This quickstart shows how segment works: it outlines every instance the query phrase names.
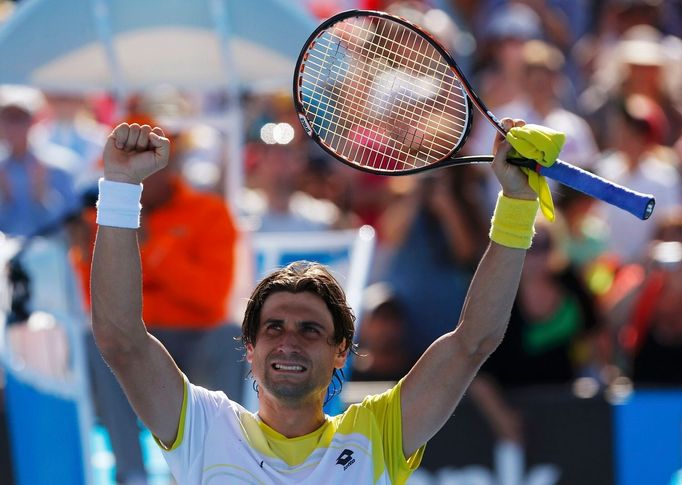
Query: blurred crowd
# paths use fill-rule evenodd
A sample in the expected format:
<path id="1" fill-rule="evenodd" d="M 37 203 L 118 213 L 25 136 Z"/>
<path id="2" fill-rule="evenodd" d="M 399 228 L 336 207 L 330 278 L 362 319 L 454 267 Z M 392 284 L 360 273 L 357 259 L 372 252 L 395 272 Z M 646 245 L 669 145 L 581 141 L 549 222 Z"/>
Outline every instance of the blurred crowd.
<path id="1" fill-rule="evenodd" d="M 239 320 L 239 287 L 252 285 L 239 254 L 252 232 L 317 231 L 374 226 L 379 242 L 363 300 L 358 337 L 360 352 L 349 377 L 354 380 L 397 380 L 434 339 L 455 327 L 476 263 L 487 245 L 490 215 L 498 188 L 488 166 L 468 165 L 403 177 L 382 177 L 354 170 L 336 161 L 306 139 L 295 114 L 290 92 L 242 95 L 244 130 L 243 160 L 228 160 L 227 138 L 220 112 L 225 103 L 220 94 L 200 95 L 162 86 L 117 103 L 109 96 L 37 91 L 27 87 L 1 86 L 0 91 L 0 229 L 6 236 L 28 238 L 50 232 L 69 241 L 71 263 L 86 289 L 95 224 L 92 194 L 101 171 L 101 152 L 111 127 L 122 121 L 160 125 L 173 142 L 172 162 L 167 172 L 145 183 L 140 239 L 144 269 L 145 322 L 170 344 L 166 346 L 197 375 L 195 383 L 215 383 L 221 352 L 212 336 L 225 324 Z M 567 134 L 562 159 L 638 191 L 655 194 L 656 213 L 648 222 L 560 185 L 551 185 L 557 208 L 556 222 L 538 219 L 507 336 L 470 390 L 500 437 L 522 441 L 519 422 L 503 400 L 505 390 L 532 385 L 581 385 L 584 392 L 651 386 L 682 386 L 682 2 L 675 0 L 491 0 L 357 1 L 309 0 L 305 3 L 321 18 L 348 7 L 387 10 L 426 27 L 449 49 L 493 113 L 551 127 Z M 469 154 L 490 154 L 494 131 L 480 116 L 464 149 Z M 237 194 L 231 192 L 229 164 L 241 164 L 244 182 Z"/>

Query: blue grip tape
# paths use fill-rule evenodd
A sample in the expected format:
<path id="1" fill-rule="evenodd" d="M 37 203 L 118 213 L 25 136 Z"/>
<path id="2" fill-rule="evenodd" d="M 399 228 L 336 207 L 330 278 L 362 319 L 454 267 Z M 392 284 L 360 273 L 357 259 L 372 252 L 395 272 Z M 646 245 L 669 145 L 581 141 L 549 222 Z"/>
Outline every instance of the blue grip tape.
<path id="1" fill-rule="evenodd" d="M 649 219 L 654 210 L 655 200 L 653 195 L 640 193 L 614 183 L 558 159 L 551 167 L 539 166 L 537 170 L 540 174 L 557 181 L 562 184 L 623 209 L 643 220 Z"/>

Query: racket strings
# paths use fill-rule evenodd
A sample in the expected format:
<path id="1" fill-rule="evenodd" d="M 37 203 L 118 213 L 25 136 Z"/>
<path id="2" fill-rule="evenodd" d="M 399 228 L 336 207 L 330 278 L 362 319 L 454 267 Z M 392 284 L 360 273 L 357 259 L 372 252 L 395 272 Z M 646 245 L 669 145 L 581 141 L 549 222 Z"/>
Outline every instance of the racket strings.
<path id="1" fill-rule="evenodd" d="M 393 118 L 397 114 L 403 117 L 410 116 L 414 119 L 415 115 L 410 113 L 415 113 L 419 111 L 426 111 L 425 106 L 417 106 L 413 104 L 410 109 L 402 102 L 397 103 L 393 102 Z M 414 145 L 417 137 L 412 130 L 412 137 L 409 130 L 395 130 L 389 132 L 389 135 L 398 142 L 408 145 Z M 383 125 L 388 125 L 385 119 L 385 114 L 378 111 L 381 111 L 370 107 L 367 118 L 374 118 L 375 124 L 381 127 L 377 130 L 372 130 L 376 135 L 383 134 L 380 132 L 386 128 Z M 347 96 L 340 95 L 346 102 L 351 104 L 353 108 L 366 110 L 368 108 L 361 102 L 352 100 Z M 367 119 L 360 119 L 360 115 L 356 111 L 349 121 L 356 123 L 360 122 L 367 123 Z M 450 149 L 450 146 L 442 145 L 439 147 L 446 152 Z M 341 150 L 344 155 L 348 156 L 347 150 Z M 344 90 L 336 88 L 336 90 L 341 92 Z M 328 116 L 324 120 L 329 121 Z M 368 87 L 365 82 L 364 87 Z M 404 136 L 399 136 L 401 132 Z M 345 137 L 345 141 L 349 140 Z M 355 91 L 358 89 L 351 89 Z"/>
<path id="2" fill-rule="evenodd" d="M 329 94 L 315 90 L 319 84 L 305 80 L 300 88 L 312 96 L 319 95 L 328 103 L 311 106 L 315 116 L 321 115 L 325 121 L 332 121 L 326 115 L 336 118 L 340 121 L 349 121 L 354 124 L 361 121 L 376 120 L 378 125 L 389 125 L 388 120 L 399 118 L 404 121 L 417 122 L 420 117 L 433 113 L 428 104 L 428 100 L 409 103 L 404 102 L 404 95 L 399 95 L 391 105 L 391 112 L 387 114 L 382 112 L 377 103 L 373 103 L 368 107 L 366 102 L 354 93 L 347 94 L 352 90 L 357 91 L 356 88 L 345 89 L 337 83 L 325 87 L 333 92 Z M 443 133 L 452 128 L 449 134 L 460 136 L 461 132 L 465 127 L 464 117 L 467 112 L 460 110 L 454 110 L 462 116 L 460 117 L 453 116 L 443 112 L 443 118 L 447 120 L 450 126 L 442 128 Z M 348 109 L 344 111 L 327 109 L 333 99 L 342 99 Z M 370 83 L 360 82 L 361 86 L 367 88 L 373 87 Z M 446 144 L 441 147 L 448 150 L 452 147 Z M 367 111 L 367 116 L 362 115 L 363 111 Z M 369 98 L 377 97 L 370 93 Z"/>
<path id="3" fill-rule="evenodd" d="M 452 123 L 462 126 L 464 125 L 463 117 L 467 114 L 467 109 L 458 109 L 453 105 L 451 111 L 460 114 L 460 117 L 450 115 L 447 111 L 443 111 L 444 116 L 448 117 Z M 316 79 L 314 80 L 304 79 L 301 87 L 306 87 L 312 91 L 322 83 L 322 79 Z M 309 60 L 314 59 L 322 61 L 325 60 L 312 55 L 308 57 L 307 66 L 314 66 L 319 68 L 318 73 L 321 77 L 324 66 Z M 354 100 L 346 95 L 349 102 L 357 107 L 366 107 L 365 99 L 360 100 L 360 97 L 356 96 Z M 374 87 L 373 83 L 364 80 L 367 76 L 361 80 L 354 80 L 354 83 L 368 89 Z M 413 110 L 407 110 L 406 107 L 400 106 L 396 110 L 401 110 L 401 114 L 408 117 Z M 375 99 L 375 109 L 381 99 L 375 94 L 370 91 L 367 97 Z M 423 101 L 417 100 L 425 105 L 437 104 L 439 101 L 427 98 Z M 363 73 L 374 76 L 380 71 L 373 73 L 367 70 L 363 70 Z M 418 108 L 413 103 L 409 108 Z M 331 86 L 338 83 L 333 82 L 327 85 Z M 404 94 L 395 96 L 405 98 Z M 460 106 L 466 106 L 463 101 Z M 448 105 L 441 103 L 444 107 Z M 429 110 L 430 114 L 434 110 Z M 351 89 L 358 90 L 351 87 Z"/>
<path id="4" fill-rule="evenodd" d="M 327 65 L 330 56 L 329 49 L 330 43 L 337 47 L 333 56 L 336 60 L 340 58 L 339 53 L 342 52 L 339 48 L 339 43 L 344 42 L 354 48 L 349 50 L 347 55 L 355 58 L 355 68 L 364 64 L 369 65 L 370 70 L 360 67 L 361 73 L 366 78 L 370 78 L 378 73 L 379 69 L 375 68 L 376 63 L 366 61 L 377 58 L 389 62 L 386 48 L 376 52 L 372 51 L 360 44 L 353 42 L 349 38 L 343 39 L 337 36 L 335 42 L 327 38 L 325 52 L 320 52 L 324 57 L 319 57 L 314 55 L 310 55 L 323 64 L 317 64 L 318 68 L 331 72 L 331 68 Z M 431 78 L 440 77 L 440 84 L 439 89 L 442 89 L 443 79 L 444 75 L 449 75 L 447 86 L 450 86 L 455 80 L 447 65 L 441 61 L 440 65 L 441 69 L 431 69 L 432 72 L 421 70 L 419 74 L 427 76 Z M 413 75 L 412 77 L 402 79 L 403 83 L 414 90 L 422 90 L 423 87 L 411 81 L 418 76 Z M 417 64 L 416 60 L 403 56 L 397 56 L 404 60 L 407 59 L 416 67 L 425 65 L 425 63 Z M 423 43 L 423 39 L 415 34 L 411 33 L 416 39 Z M 464 105 L 464 95 L 459 93 L 459 98 L 463 101 L 460 104 Z M 360 50 L 365 52 L 359 57 L 355 51 Z M 365 33 L 369 33 L 373 31 L 367 29 L 361 29 Z M 384 66 L 383 72 L 387 71 L 390 66 Z M 333 36 L 328 30 L 326 33 L 333 37 Z M 358 28 L 356 23 L 352 28 Z M 414 52 L 419 52 L 414 49 L 409 49 Z M 447 106 L 441 102 L 441 107 Z M 381 54 L 378 58 L 375 53 Z M 428 58 L 434 62 L 432 57 Z M 345 65 L 350 65 L 346 61 Z M 310 54 L 314 54 L 313 50 Z M 403 63 L 403 67 L 407 66 Z"/>
<path id="5" fill-rule="evenodd" d="M 306 61 L 306 66 L 313 66 L 317 68 L 317 77 L 313 80 L 304 78 L 302 88 L 307 83 L 313 87 L 307 86 L 311 91 L 325 81 L 322 78 L 325 72 L 331 72 L 332 68 L 327 67 L 327 59 L 312 54 L 312 51 Z M 382 101 L 377 94 L 371 92 L 371 89 L 375 84 L 368 80 L 380 73 L 389 71 L 381 71 L 377 68 L 370 65 L 369 69 L 362 68 L 356 69 L 361 71 L 362 77 L 357 79 L 353 79 L 353 84 L 357 84 L 364 88 L 368 89 L 367 97 L 375 99 L 370 99 L 374 108 Z M 463 119 L 467 113 L 466 109 L 459 109 L 455 106 L 450 106 L 454 112 L 459 113 L 460 117 L 450 115 L 447 111 L 443 110 L 443 114 L 447 118 L 454 124 L 463 126 Z M 355 95 L 357 93 L 351 92 L 344 98 L 357 108 L 365 107 L 367 103 L 365 99 Z M 402 116 L 410 116 L 418 106 L 413 103 L 411 106 L 398 106 L 397 109 Z M 447 104 L 431 98 L 426 98 L 423 103 L 432 103 L 437 107 L 444 108 L 449 106 Z M 403 83 L 409 87 L 418 88 L 409 78 L 403 78 Z M 466 107 L 464 96 L 457 93 L 452 93 L 462 99 L 460 106 Z M 336 79 L 329 75 L 327 77 L 331 82 L 327 83 L 332 86 L 336 83 Z M 344 87 L 350 87 L 350 91 L 359 91 L 348 82 Z M 450 75 L 449 83 L 455 82 L 455 78 Z M 350 73 L 350 68 L 345 71 Z M 430 108 L 429 113 L 434 111 Z M 436 106 L 440 103 L 441 106 Z M 312 62 L 314 60 L 319 62 Z"/>
<path id="6" fill-rule="evenodd" d="M 361 25 L 357 22 L 346 22 L 346 27 L 350 27 L 350 35 L 335 35 L 329 30 L 322 34 L 308 50 L 299 81 L 300 87 L 311 100 L 305 110 L 313 116 L 311 122 L 329 147 L 350 161 L 382 169 L 393 170 L 409 167 L 414 168 L 440 160 L 458 144 L 466 128 L 469 114 L 467 101 L 460 84 L 438 51 L 422 37 L 397 23 L 380 19 L 378 23 L 364 17 Z M 429 124 L 430 135 L 416 128 Z M 361 134 L 352 131 L 356 127 L 362 127 Z"/>
<path id="7" fill-rule="evenodd" d="M 360 45 L 349 38 L 336 37 L 338 43 L 344 42 L 353 48 L 349 50 L 349 56 L 356 60 L 356 66 L 361 66 L 374 59 L 386 61 L 389 65 L 384 71 L 391 69 L 390 64 L 395 64 L 395 58 L 401 61 L 399 67 L 409 67 L 422 76 L 434 79 L 440 78 L 439 89 L 442 89 L 444 77 L 448 77 L 446 85 L 450 88 L 447 94 L 459 98 L 461 106 L 466 106 L 466 101 L 463 91 L 459 86 L 459 82 L 454 76 L 448 65 L 442 59 L 439 53 L 419 35 L 401 26 L 403 32 L 400 41 L 393 40 L 378 32 L 349 22 L 355 29 L 360 30 L 363 35 L 354 35 L 359 39 L 365 39 L 370 33 L 382 39 L 390 40 L 393 44 L 390 48 L 374 43 L 364 42 Z M 404 42 L 413 42 L 417 40 L 421 46 L 425 46 L 434 52 L 439 57 L 427 56 L 423 51 L 403 46 Z M 429 67 L 425 62 L 396 53 L 397 50 L 406 48 L 411 52 L 426 58 L 434 67 Z M 407 85 L 416 90 L 422 88 L 415 82 L 411 82 L 411 78 L 418 79 L 416 74 L 406 81 Z M 381 25 L 390 24 L 389 31 L 397 23 L 384 20 Z M 370 77 L 375 74 L 360 68 L 365 77 Z M 453 83 L 458 88 L 457 92 L 452 92 Z M 446 108 L 447 104 L 441 102 L 439 108 Z M 407 31 L 408 39 L 403 38 Z"/>

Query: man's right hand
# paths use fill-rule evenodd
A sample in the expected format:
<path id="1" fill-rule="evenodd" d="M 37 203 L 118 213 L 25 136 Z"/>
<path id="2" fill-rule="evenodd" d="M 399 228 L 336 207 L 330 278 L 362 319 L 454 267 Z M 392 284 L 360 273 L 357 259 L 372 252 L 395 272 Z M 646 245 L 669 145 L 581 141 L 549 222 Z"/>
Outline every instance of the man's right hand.
<path id="1" fill-rule="evenodd" d="M 170 142 L 164 135 L 163 131 L 158 127 L 153 128 L 147 125 L 120 123 L 108 137 L 104 150 L 104 176 L 106 180 L 135 184 L 141 183 L 145 178 L 163 168 L 167 165 L 169 156 Z"/>

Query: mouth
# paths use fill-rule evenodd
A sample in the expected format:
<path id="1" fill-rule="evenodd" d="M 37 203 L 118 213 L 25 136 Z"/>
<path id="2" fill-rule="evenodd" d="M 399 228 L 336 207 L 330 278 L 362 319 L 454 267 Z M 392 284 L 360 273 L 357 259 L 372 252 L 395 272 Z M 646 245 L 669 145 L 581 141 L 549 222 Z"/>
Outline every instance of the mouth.
<path id="1" fill-rule="evenodd" d="M 295 373 L 304 373 L 307 369 L 306 367 L 299 364 L 285 363 L 278 363 L 276 362 L 271 364 L 271 367 L 275 370 L 280 372 Z"/>

